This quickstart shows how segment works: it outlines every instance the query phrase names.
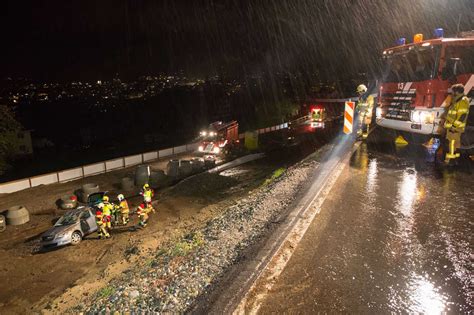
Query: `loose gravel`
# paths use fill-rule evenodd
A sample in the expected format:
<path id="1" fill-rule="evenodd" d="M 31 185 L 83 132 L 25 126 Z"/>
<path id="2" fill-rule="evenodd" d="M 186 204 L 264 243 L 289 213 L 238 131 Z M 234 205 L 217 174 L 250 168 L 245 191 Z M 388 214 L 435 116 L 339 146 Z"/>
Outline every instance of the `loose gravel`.
<path id="1" fill-rule="evenodd" d="M 270 226 L 294 199 L 301 187 L 318 164 L 314 161 L 305 161 L 290 167 L 279 176 L 273 176 L 260 187 L 254 190 L 245 198 L 240 200 L 228 208 L 202 228 L 196 230 L 182 238 L 169 243 L 157 250 L 155 257 L 144 261 L 124 274 L 84 302 L 69 311 L 75 313 L 81 312 L 86 314 L 123 312 L 140 313 L 187 312 L 199 296 L 206 294 L 211 287 L 241 255 L 244 249 L 263 236 Z"/>

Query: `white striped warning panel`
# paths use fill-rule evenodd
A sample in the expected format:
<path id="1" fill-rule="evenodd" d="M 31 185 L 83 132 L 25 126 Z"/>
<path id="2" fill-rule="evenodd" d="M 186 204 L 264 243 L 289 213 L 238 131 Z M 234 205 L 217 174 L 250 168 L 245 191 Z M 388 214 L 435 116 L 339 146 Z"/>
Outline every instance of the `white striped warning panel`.
<path id="1" fill-rule="evenodd" d="M 353 131 L 353 121 L 354 113 L 355 103 L 351 101 L 346 101 L 345 104 L 344 121 L 344 125 L 343 132 L 346 134 L 351 134 Z"/>

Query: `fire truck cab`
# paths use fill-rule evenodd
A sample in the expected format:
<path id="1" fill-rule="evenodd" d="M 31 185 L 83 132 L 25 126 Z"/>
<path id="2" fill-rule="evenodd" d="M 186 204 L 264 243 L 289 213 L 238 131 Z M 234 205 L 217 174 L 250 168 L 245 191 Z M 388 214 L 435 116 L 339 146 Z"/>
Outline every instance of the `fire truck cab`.
<path id="1" fill-rule="evenodd" d="M 400 38 L 398 46 L 384 50 L 383 55 L 386 65 L 382 82 L 380 86 L 376 111 L 376 122 L 379 126 L 393 130 L 402 135 L 410 142 L 422 143 L 433 137 L 438 137 L 444 134 L 443 126 L 445 109 L 449 106 L 451 99 L 449 88 L 456 83 L 462 83 L 465 87 L 465 93 L 471 100 L 471 107 L 474 94 L 474 32 L 465 33 L 462 38 L 444 38 L 442 29 L 435 29 L 436 39 L 423 40 L 423 34 L 416 34 L 413 43 L 405 45 L 405 38 Z M 474 107 L 470 109 L 466 133 L 473 132 Z"/>
<path id="2" fill-rule="evenodd" d="M 219 154 L 224 153 L 230 149 L 234 146 L 239 142 L 238 127 L 238 121 L 232 121 L 225 123 L 221 121 L 217 121 L 210 124 L 207 129 L 201 131 L 200 136 L 201 142 L 199 146 L 198 151 L 204 154 L 215 155 Z"/>

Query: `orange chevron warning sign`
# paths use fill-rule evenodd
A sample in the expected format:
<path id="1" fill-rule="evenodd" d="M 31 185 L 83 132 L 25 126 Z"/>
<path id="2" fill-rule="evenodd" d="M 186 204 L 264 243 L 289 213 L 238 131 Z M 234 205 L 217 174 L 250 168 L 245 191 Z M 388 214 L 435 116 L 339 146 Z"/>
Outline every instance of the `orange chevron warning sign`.
<path id="1" fill-rule="evenodd" d="M 343 132 L 346 134 L 351 134 L 353 131 L 353 121 L 354 113 L 355 103 L 351 101 L 346 101 L 345 104 L 344 121 L 344 125 Z"/>

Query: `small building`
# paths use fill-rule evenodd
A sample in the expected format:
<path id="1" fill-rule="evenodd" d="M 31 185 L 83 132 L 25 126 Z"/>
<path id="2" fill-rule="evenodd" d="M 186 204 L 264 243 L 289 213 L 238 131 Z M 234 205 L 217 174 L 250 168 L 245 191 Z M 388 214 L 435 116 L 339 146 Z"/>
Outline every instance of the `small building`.
<path id="1" fill-rule="evenodd" d="M 31 130 L 22 130 L 12 134 L 15 140 L 14 141 L 14 145 L 12 149 L 12 154 L 16 157 L 21 157 L 31 155 L 33 154 L 33 147 L 31 134 Z"/>

